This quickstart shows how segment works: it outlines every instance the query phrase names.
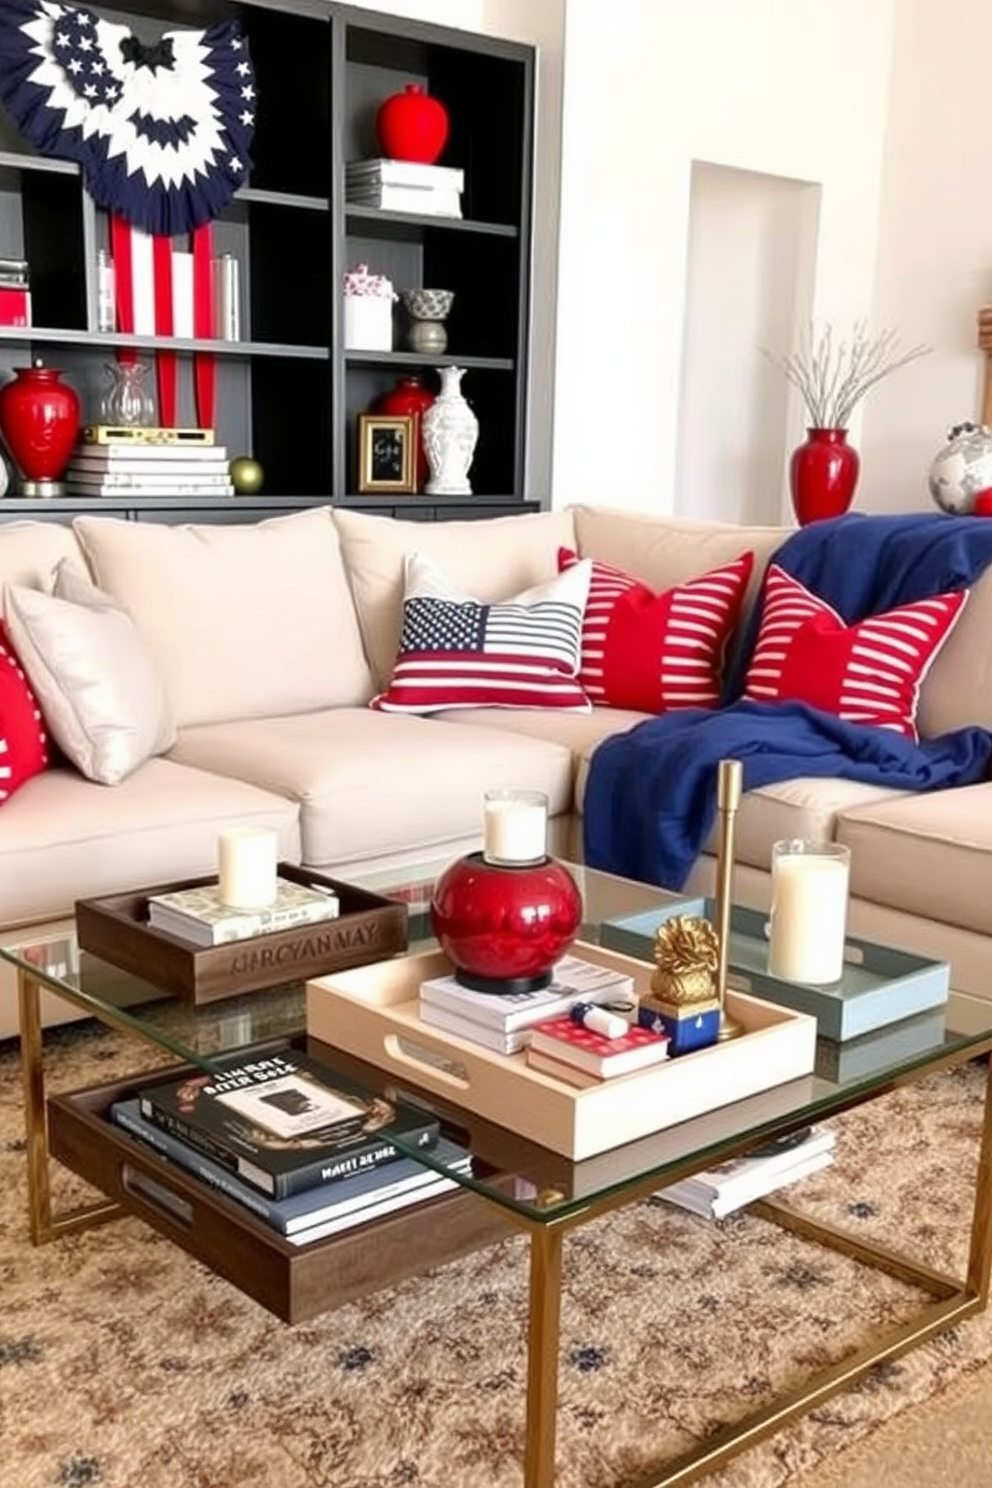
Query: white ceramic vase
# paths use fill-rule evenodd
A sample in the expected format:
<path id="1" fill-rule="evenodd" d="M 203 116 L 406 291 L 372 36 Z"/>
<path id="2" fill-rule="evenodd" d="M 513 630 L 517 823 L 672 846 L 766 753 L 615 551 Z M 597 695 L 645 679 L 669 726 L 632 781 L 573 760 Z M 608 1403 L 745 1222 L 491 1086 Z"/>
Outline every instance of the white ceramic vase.
<path id="1" fill-rule="evenodd" d="M 478 420 L 459 389 L 465 369 L 453 366 L 438 369 L 441 381 L 441 393 L 421 417 L 422 439 L 431 474 L 424 491 L 431 495 L 471 494 L 472 488 L 467 478 L 478 437 Z"/>

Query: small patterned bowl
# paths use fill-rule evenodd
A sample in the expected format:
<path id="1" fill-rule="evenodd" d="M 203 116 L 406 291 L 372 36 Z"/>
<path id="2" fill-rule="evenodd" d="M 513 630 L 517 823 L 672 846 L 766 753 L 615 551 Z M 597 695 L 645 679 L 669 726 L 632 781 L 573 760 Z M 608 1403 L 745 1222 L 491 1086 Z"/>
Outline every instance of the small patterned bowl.
<path id="1" fill-rule="evenodd" d="M 450 312 L 455 295 L 453 291 L 440 289 L 414 288 L 400 290 L 400 296 L 405 308 L 411 317 L 418 320 L 444 320 Z"/>

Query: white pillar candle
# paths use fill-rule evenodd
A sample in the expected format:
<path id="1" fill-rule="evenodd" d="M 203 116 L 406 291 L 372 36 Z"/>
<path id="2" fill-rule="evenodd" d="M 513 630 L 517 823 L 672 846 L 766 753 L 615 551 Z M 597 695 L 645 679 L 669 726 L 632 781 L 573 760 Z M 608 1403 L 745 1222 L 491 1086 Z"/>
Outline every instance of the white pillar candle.
<path id="1" fill-rule="evenodd" d="M 541 791 L 505 789 L 486 791 L 484 798 L 484 857 L 486 861 L 498 865 L 532 864 L 546 857 L 548 797 Z"/>
<path id="2" fill-rule="evenodd" d="M 837 982 L 842 977 L 849 891 L 849 849 L 839 844 L 814 845 L 797 840 L 773 844 L 770 929 L 769 972 L 785 980 L 819 985 Z"/>
<path id="3" fill-rule="evenodd" d="M 244 909 L 266 908 L 272 905 L 276 898 L 278 837 L 275 829 L 259 827 L 244 827 L 227 830 L 218 836 L 218 859 L 219 893 L 222 903 L 233 908 Z"/>

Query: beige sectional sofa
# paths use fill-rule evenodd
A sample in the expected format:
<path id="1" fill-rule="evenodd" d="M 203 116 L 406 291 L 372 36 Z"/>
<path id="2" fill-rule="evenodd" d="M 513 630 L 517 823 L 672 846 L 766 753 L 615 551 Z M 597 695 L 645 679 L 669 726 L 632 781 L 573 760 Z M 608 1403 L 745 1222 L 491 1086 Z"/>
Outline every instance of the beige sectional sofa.
<path id="1" fill-rule="evenodd" d="M 461 588 L 485 600 L 498 600 L 554 576 L 559 545 L 619 566 L 660 590 L 753 549 L 758 561 L 751 587 L 785 530 L 685 521 L 579 506 L 548 514 L 426 525 L 321 508 L 257 524 L 176 527 L 84 515 L 69 526 L 46 522 L 0 525 L 0 581 L 49 589 L 57 562 L 72 557 L 131 614 L 159 673 L 176 727 L 176 744 L 116 785 L 95 784 L 64 763 L 33 778 L 0 807 L 0 937 L 10 943 L 35 926 L 55 934 L 70 919 L 75 898 L 212 871 L 218 832 L 236 822 L 275 826 L 285 858 L 339 875 L 426 855 L 453 857 L 479 841 L 481 793 L 492 784 L 524 784 L 545 790 L 551 803 L 553 848 L 581 855 L 581 811 L 588 761 L 601 738 L 638 722 L 643 715 L 604 709 L 587 714 L 477 708 L 416 717 L 373 711 L 368 700 L 389 681 L 400 632 L 405 554 L 415 548 L 435 559 Z M 952 960 L 955 986 L 970 997 L 992 1000 L 992 782 L 921 796 L 839 781 L 797 780 L 747 794 L 739 816 L 736 897 L 754 906 L 766 905 L 771 842 L 786 835 L 837 837 L 852 846 L 852 932 Z M 968 723 L 992 724 L 992 572 L 977 584 L 966 612 L 925 683 L 920 709 L 924 734 Z M 17 1030 L 10 975 L 0 985 L 0 1038 Z M 710 885 L 714 860 L 706 853 L 696 865 L 690 888 Z"/>

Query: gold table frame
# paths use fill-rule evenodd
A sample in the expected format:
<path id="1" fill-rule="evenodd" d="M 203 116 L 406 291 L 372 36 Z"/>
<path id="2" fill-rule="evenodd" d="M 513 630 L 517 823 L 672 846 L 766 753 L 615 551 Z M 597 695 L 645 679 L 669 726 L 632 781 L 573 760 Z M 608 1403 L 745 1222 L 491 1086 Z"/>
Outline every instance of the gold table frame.
<path id="1" fill-rule="evenodd" d="M 958 1279 L 839 1229 L 813 1221 L 789 1205 L 762 1199 L 748 1209 L 805 1239 L 837 1251 L 929 1293 L 934 1299 L 909 1321 L 883 1333 L 832 1366 L 673 1460 L 622 1488 L 679 1488 L 714 1470 L 876 1367 L 987 1307 L 992 1266 L 992 1065 L 989 1061 L 966 1274 Z M 568 1231 L 658 1190 L 657 1178 L 647 1177 L 559 1218 L 538 1219 L 487 1198 L 529 1236 L 529 1283 L 524 1488 L 554 1488 L 564 1238 Z M 33 1244 L 39 1245 L 124 1214 L 117 1203 L 97 1203 L 56 1215 L 52 1211 L 40 998 L 42 989 L 55 990 L 21 966 L 18 970 L 22 1078 L 24 1086 L 30 1233 Z M 832 1116 L 992 1051 L 992 1031 L 987 1037 L 888 1081 L 884 1087 L 839 1101 L 828 1113 Z M 140 1039 L 136 1026 L 60 988 L 55 995 L 86 1009 L 106 1025 Z M 689 1161 L 670 1174 L 670 1182 L 699 1168 Z"/>

